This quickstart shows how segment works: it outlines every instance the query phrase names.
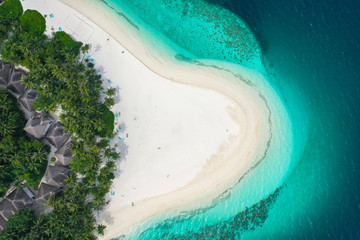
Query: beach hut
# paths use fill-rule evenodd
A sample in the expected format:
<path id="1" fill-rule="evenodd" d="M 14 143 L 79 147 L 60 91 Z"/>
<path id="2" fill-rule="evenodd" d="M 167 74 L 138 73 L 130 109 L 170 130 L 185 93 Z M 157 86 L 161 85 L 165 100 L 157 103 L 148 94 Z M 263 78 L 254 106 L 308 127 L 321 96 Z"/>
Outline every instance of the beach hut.
<path id="1" fill-rule="evenodd" d="M 58 121 L 52 126 L 50 128 L 46 135 L 46 139 L 54 146 L 57 148 L 59 148 L 67 141 L 68 141 L 71 135 L 65 132 L 67 131 L 63 130 L 63 124 L 62 124 Z"/>
<path id="2" fill-rule="evenodd" d="M 35 110 L 32 105 L 35 100 L 37 99 L 38 95 L 37 91 L 34 89 L 28 89 L 22 94 L 18 100 L 21 105 L 26 109 L 31 112 L 34 112 Z"/>
<path id="3" fill-rule="evenodd" d="M 43 113 L 36 113 L 36 111 L 32 118 L 29 119 L 26 124 L 24 130 L 35 138 L 38 139 L 39 139 L 45 136 L 50 127 L 53 120 L 51 118 L 45 117 Z"/>
<path id="4" fill-rule="evenodd" d="M 18 69 L 15 69 L 10 73 L 9 78 L 6 87 L 15 94 L 19 95 L 23 94 L 25 90 L 25 85 L 21 83 L 23 82 L 21 81 L 26 75 L 27 74 L 23 71 Z"/>
<path id="5" fill-rule="evenodd" d="M 55 152 L 55 155 L 57 159 L 55 163 L 55 165 L 69 166 L 70 164 L 71 159 L 73 156 L 70 150 L 71 148 L 71 141 L 69 140 L 61 147 Z"/>
<path id="6" fill-rule="evenodd" d="M 8 83 L 10 73 L 12 70 L 12 65 L 9 63 L 5 63 L 0 61 L 0 85 L 2 85 L 6 86 Z"/>
<path id="7" fill-rule="evenodd" d="M 11 200 L 7 198 L 6 198 L 2 200 L 0 204 L 0 209 L 1 215 L 6 219 L 4 220 L 8 220 L 9 217 L 15 214 L 17 209 L 23 209 L 24 207 L 25 206 L 21 206 L 18 203 L 16 208 L 15 206 Z"/>
<path id="8" fill-rule="evenodd" d="M 56 187 L 61 188 L 65 187 L 66 183 L 65 181 L 66 177 L 70 174 L 70 172 L 69 168 L 61 166 L 54 166 L 48 165 L 48 167 L 45 176 L 45 183 Z"/>
<path id="9" fill-rule="evenodd" d="M 17 188 L 15 189 L 3 199 L 0 203 L 0 232 L 1 234 L 4 230 L 6 226 L 6 222 L 8 221 L 9 217 L 15 214 L 17 210 L 21 210 L 27 208 L 28 208 L 34 203 L 33 194 L 31 191 L 28 187 L 25 187 L 26 191 L 22 188 Z"/>
<path id="10" fill-rule="evenodd" d="M 45 204 L 51 196 L 62 190 L 63 189 L 56 186 L 50 185 L 43 182 L 42 182 L 39 188 L 38 192 L 36 196 L 36 203 L 43 203 Z"/>
<path id="11" fill-rule="evenodd" d="M 14 206 L 16 210 L 27 208 L 31 206 L 33 202 L 34 201 L 32 192 L 31 191 L 28 187 L 26 187 L 27 191 L 23 190 L 25 189 L 21 187 L 14 189 L 11 193 L 6 196 L 4 200 L 6 199 Z M 26 192 L 29 191 L 31 192 L 31 196 L 29 193 Z M 0 205 L 1 206 L 1 202 Z"/>

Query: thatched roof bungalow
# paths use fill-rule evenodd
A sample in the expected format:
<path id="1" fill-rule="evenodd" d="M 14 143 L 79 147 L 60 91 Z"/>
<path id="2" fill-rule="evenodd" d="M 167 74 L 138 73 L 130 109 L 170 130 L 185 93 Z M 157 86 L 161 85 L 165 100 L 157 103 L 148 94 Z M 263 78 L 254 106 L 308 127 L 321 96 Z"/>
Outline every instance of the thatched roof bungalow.
<path id="1" fill-rule="evenodd" d="M 35 138 L 39 139 L 45 136 L 49 129 L 53 120 L 51 118 L 45 117 L 43 113 L 37 113 L 35 112 L 34 116 L 28 120 L 24 129 L 24 130 Z"/>
<path id="2" fill-rule="evenodd" d="M 15 189 L 3 199 L 0 203 L 0 233 L 4 230 L 6 225 L 6 221 L 8 221 L 9 217 L 15 214 L 17 210 L 21 210 L 27 208 L 28 208 L 32 205 L 34 201 L 33 194 L 29 188 L 27 187 L 23 187 L 25 188 L 19 188 Z"/>
<path id="3" fill-rule="evenodd" d="M 19 103 L 26 109 L 31 112 L 34 112 L 35 110 L 32 105 L 35 100 L 37 99 L 38 95 L 37 91 L 34 89 L 28 89 L 22 94 L 18 100 Z"/>
<path id="4" fill-rule="evenodd" d="M 70 150 L 71 148 L 71 141 L 69 140 L 61 147 L 55 152 L 55 155 L 57 159 L 55 163 L 55 165 L 69 166 L 70 164 L 70 162 L 73 156 Z"/>
<path id="5" fill-rule="evenodd" d="M 45 176 L 45 181 L 44 181 L 46 184 L 61 188 L 65 187 L 66 183 L 65 181 L 67 176 L 70 174 L 70 169 L 66 167 L 60 166 L 54 166 L 48 165 L 48 167 Z"/>
<path id="6" fill-rule="evenodd" d="M 63 147 L 61 146 L 70 139 L 71 135 L 65 132 L 67 131 L 63 130 L 63 126 L 59 121 L 52 125 L 46 135 L 46 139 L 54 146 L 57 148 Z"/>
<path id="7" fill-rule="evenodd" d="M 36 196 L 36 202 L 39 203 L 43 203 L 45 204 L 51 196 L 62 190 L 63 189 L 56 186 L 50 185 L 46 183 L 42 182 L 39 188 L 38 192 Z"/>
<path id="8" fill-rule="evenodd" d="M 7 85 L 6 84 L 7 89 L 11 91 L 15 94 L 20 95 L 24 93 L 25 91 L 25 85 L 21 83 L 23 82 L 21 81 L 26 75 L 27 74 L 23 71 L 18 69 L 14 69 L 10 74 L 9 77 Z"/>

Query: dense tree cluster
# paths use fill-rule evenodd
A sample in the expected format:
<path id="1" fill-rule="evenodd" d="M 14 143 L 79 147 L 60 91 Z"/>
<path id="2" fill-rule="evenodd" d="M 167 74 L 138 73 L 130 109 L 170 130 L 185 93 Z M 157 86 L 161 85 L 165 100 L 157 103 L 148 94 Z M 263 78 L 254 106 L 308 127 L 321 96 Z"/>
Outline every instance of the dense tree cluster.
<path id="1" fill-rule="evenodd" d="M 32 226 L 30 230 L 19 235 L 11 228 L 6 228 L 5 235 L 14 233 L 17 239 L 95 239 L 94 231 L 102 234 L 105 227 L 97 224 L 92 212 L 101 209 L 106 203 L 105 196 L 109 191 L 111 183 L 114 178 L 115 162 L 120 156 L 109 144 L 109 140 L 113 137 L 114 123 L 114 115 L 109 109 L 114 103 L 114 89 L 103 90 L 101 77 L 90 63 L 79 56 L 81 51 L 83 55 L 89 50 L 89 46 L 75 41 L 65 32 L 58 32 L 52 37 L 45 36 L 41 27 L 31 27 L 27 21 L 33 17 L 39 18 L 39 13 L 31 12 L 32 17 L 22 15 L 22 10 L 13 14 L 11 18 L 7 18 L 6 23 L 3 21 L 10 11 L 5 4 L 22 5 L 18 0 L 7 0 L 0 8 L 0 24 L 1 56 L 2 60 L 26 67 L 29 71 L 28 76 L 23 82 L 27 88 L 35 88 L 40 95 L 33 105 L 36 109 L 51 112 L 58 111 L 65 130 L 73 134 L 71 151 L 74 156 L 71 162 L 70 168 L 73 173 L 68 177 L 66 187 L 64 191 L 50 198 L 48 205 L 53 207 L 53 211 L 30 222 Z M 17 213 L 14 218 L 21 215 L 23 213 Z"/>
<path id="2" fill-rule="evenodd" d="M 16 181 L 18 183 L 26 180 L 29 185 L 36 189 L 45 172 L 47 164 L 47 156 L 50 151 L 49 146 L 44 146 L 40 141 L 27 139 L 23 130 L 26 121 L 22 113 L 18 107 L 16 98 L 11 95 L 6 89 L 0 89 L 0 169 L 0 198 L 4 195 L 12 182 Z"/>
<path id="3" fill-rule="evenodd" d="M 36 218 L 32 210 L 28 209 L 23 209 L 25 210 L 19 211 L 14 215 L 10 217 L 7 223 L 7 231 L 2 235 L 0 235 L 0 240 L 17 239 L 18 236 L 24 236 L 29 232 L 30 232 L 31 228 L 36 220 Z"/>
<path id="4" fill-rule="evenodd" d="M 6 39 L 8 31 L 11 29 L 11 25 L 19 24 L 18 23 L 18 18 L 22 15 L 23 11 L 23 9 L 21 3 L 17 0 L 8 0 L 2 4 L 0 8 L 0 40 L 2 40 Z"/>
<path id="5" fill-rule="evenodd" d="M 44 17 L 38 12 L 35 10 L 26 10 L 22 16 L 20 16 L 20 23 L 23 28 L 25 31 L 35 35 L 39 35 L 43 34 L 46 28 L 46 25 Z"/>

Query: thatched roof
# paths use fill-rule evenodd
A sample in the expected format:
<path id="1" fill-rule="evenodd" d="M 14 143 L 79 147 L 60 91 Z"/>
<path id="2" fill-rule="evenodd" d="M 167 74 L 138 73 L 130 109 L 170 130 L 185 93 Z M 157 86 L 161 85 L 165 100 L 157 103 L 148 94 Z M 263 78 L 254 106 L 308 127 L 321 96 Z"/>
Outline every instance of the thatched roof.
<path id="1" fill-rule="evenodd" d="M 39 139 L 45 136 L 53 120 L 51 118 L 45 117 L 43 113 L 35 113 L 33 117 L 27 121 L 26 125 L 24 129 L 27 132 L 36 138 Z"/>
<path id="2" fill-rule="evenodd" d="M 71 148 L 71 141 L 69 140 L 65 144 L 64 143 L 62 147 L 58 149 L 55 153 L 57 160 L 55 163 L 56 165 L 69 166 L 70 164 L 71 159 L 73 156 L 70 150 Z"/>
<path id="3" fill-rule="evenodd" d="M 35 100 L 37 99 L 38 95 L 37 91 L 34 89 L 28 89 L 22 94 L 18 100 L 19 102 L 23 107 L 31 112 L 35 111 L 35 110 L 32 105 Z"/>
<path id="4" fill-rule="evenodd" d="M 25 192 L 23 188 L 19 187 L 11 192 L 10 194 L 6 196 L 6 198 L 14 202 L 19 201 L 23 202 L 23 204 L 26 208 L 27 207 L 31 206 L 33 199 Z"/>
<path id="5" fill-rule="evenodd" d="M 5 63 L 0 61 L 0 84 L 5 85 L 9 84 L 8 83 L 10 74 L 13 68 L 11 64 L 9 63 Z"/>
<path id="6" fill-rule="evenodd" d="M 45 176 L 45 183 L 46 183 L 53 186 L 58 187 L 60 188 L 65 187 L 66 183 L 65 181 L 66 177 L 70 174 L 70 172 L 69 168 L 61 166 L 54 166 L 48 165 L 48 167 Z"/>
<path id="7" fill-rule="evenodd" d="M 6 221 L 0 214 L 0 233 L 1 235 L 4 231 L 6 226 Z"/>
<path id="8" fill-rule="evenodd" d="M 9 217 L 15 214 L 17 210 L 21 210 L 27 208 L 29 208 L 32 204 L 34 200 L 25 192 L 23 188 L 18 188 L 14 190 L 8 195 L 0 202 L 0 212 L 3 217 L 7 221 Z"/>
<path id="9" fill-rule="evenodd" d="M 63 126 L 60 122 L 56 122 L 53 126 L 52 125 L 46 135 L 46 139 L 54 146 L 57 148 L 59 148 L 67 141 L 68 141 L 71 135 L 66 133 L 67 132 L 63 130 Z"/>
<path id="10" fill-rule="evenodd" d="M 16 208 L 14 205 L 12 201 L 6 198 L 0 203 L 0 211 L 5 218 L 6 219 L 7 219 L 11 216 L 15 214 L 17 209 L 18 209 L 19 205 Z M 21 205 L 19 209 L 21 209 L 25 208 L 24 204 L 21 208 Z"/>
<path id="11" fill-rule="evenodd" d="M 39 188 L 36 198 L 36 202 L 39 202 L 46 203 L 50 197 L 51 196 L 56 193 L 62 190 L 60 189 L 63 189 L 56 186 L 50 185 L 43 182 L 42 182 Z"/>
<path id="12" fill-rule="evenodd" d="M 9 77 L 8 82 L 6 87 L 14 93 L 19 95 L 23 94 L 25 90 L 25 85 L 21 83 L 23 82 L 21 81 L 26 75 L 27 74 L 23 71 L 18 69 L 14 69 L 11 73 Z"/>

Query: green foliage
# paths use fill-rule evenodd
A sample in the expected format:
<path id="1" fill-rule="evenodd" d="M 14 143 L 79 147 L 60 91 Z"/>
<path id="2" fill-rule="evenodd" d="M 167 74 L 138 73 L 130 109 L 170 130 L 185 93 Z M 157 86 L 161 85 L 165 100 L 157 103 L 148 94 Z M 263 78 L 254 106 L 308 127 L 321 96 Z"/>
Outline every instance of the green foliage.
<path id="1" fill-rule="evenodd" d="M 25 30 L 31 34 L 38 35 L 39 35 L 43 34 L 46 28 L 45 18 L 37 11 L 35 10 L 26 10 L 22 16 L 20 16 L 20 21 L 21 25 Z"/>
<path id="2" fill-rule="evenodd" d="M 81 52 L 84 54 L 88 52 L 90 48 L 90 45 L 89 44 L 85 44 L 85 45 L 81 47 Z"/>
<path id="3" fill-rule="evenodd" d="M 56 110 L 57 106 L 55 102 L 50 98 L 45 97 L 42 95 L 41 95 L 33 102 L 33 106 L 36 110 L 40 111 L 43 110 L 47 112 L 54 112 Z"/>
<path id="4" fill-rule="evenodd" d="M 97 227 L 97 231 L 99 235 L 104 235 L 104 231 L 106 227 L 105 225 L 98 225 Z"/>
<path id="5" fill-rule="evenodd" d="M 114 107 L 115 102 L 114 98 L 110 97 L 106 97 L 104 103 L 104 104 L 106 107 L 111 108 L 113 105 Z"/>
<path id="6" fill-rule="evenodd" d="M 1 54 L 2 61 L 6 62 L 10 62 L 16 64 L 20 64 L 30 69 L 38 65 L 40 61 L 40 57 L 42 54 L 42 45 L 44 42 L 46 36 L 44 35 L 39 36 L 26 33 L 21 34 L 23 35 L 14 34 L 8 41 L 6 41 L 3 45 L 0 52 Z"/>
<path id="7" fill-rule="evenodd" d="M 108 107 L 104 105 L 103 108 L 103 120 L 105 124 L 105 126 L 104 130 L 100 132 L 100 136 L 105 137 L 110 137 L 112 134 L 114 130 L 114 124 L 115 118 L 114 114 Z"/>
<path id="8" fill-rule="evenodd" d="M 85 201 L 88 191 L 85 185 L 81 183 L 77 183 L 76 181 L 67 181 L 67 187 L 63 193 L 54 196 L 49 200 L 48 204 L 54 208 L 52 212 L 48 214 L 39 221 L 36 222 L 31 231 L 27 236 L 26 239 L 96 239 L 92 232 L 95 228 L 96 220 L 92 213 L 92 204 Z M 75 176 L 70 174 L 70 178 Z M 38 237 L 40 233 L 42 238 Z"/>
<path id="9" fill-rule="evenodd" d="M 97 171 L 100 166 L 101 160 L 99 150 L 96 145 L 91 145 L 87 146 L 84 142 L 80 141 L 72 143 L 71 151 L 74 155 L 74 157 L 71 161 L 70 169 L 74 171 L 86 176 L 84 180 L 87 184 L 92 185 L 96 183 L 96 177 Z"/>
<path id="10" fill-rule="evenodd" d="M 60 40 L 64 47 L 66 47 L 71 51 L 77 55 L 80 53 L 80 49 L 82 45 L 82 43 L 80 42 L 78 42 L 72 39 L 71 36 L 66 33 L 62 31 L 57 31 L 54 37 L 54 40 Z"/>
<path id="11" fill-rule="evenodd" d="M 100 169 L 100 173 L 98 177 L 97 178 L 98 182 L 98 186 L 99 187 L 91 189 L 95 199 L 95 203 L 97 208 L 101 208 L 101 206 L 106 204 L 104 196 L 108 193 L 112 181 L 115 177 L 113 173 L 115 169 L 115 162 L 112 160 L 106 163 L 105 166 Z"/>
<path id="12" fill-rule="evenodd" d="M 21 14 L 22 14 L 23 10 L 21 4 L 18 0 L 8 0 L 0 6 L 0 49 L 1 47 L 1 41 L 5 40 L 8 36 L 8 32 L 11 32 L 14 27 L 18 25 L 19 19 L 18 19 Z"/>
<path id="13" fill-rule="evenodd" d="M 105 196 L 109 191 L 111 183 L 114 178 L 115 162 L 119 157 L 118 153 L 110 147 L 108 141 L 113 135 L 115 115 L 109 109 L 114 103 L 115 89 L 107 90 L 105 99 L 101 98 L 105 94 L 101 77 L 96 71 L 93 64 L 88 64 L 87 58 L 83 63 L 79 56 L 80 51 L 84 54 L 89 51 L 90 46 L 74 41 L 66 32 L 57 32 L 51 39 L 36 30 L 32 30 L 24 25 L 24 20 L 19 24 L 16 19 L 3 31 L 0 23 L 0 35 L 10 29 L 13 34 L 9 39 L 2 43 L 0 53 L 3 60 L 22 65 L 29 69 L 28 77 L 22 80 L 26 87 L 36 89 L 40 95 L 33 105 L 37 110 L 53 111 L 61 107 L 60 121 L 64 124 L 64 130 L 73 134 L 71 151 L 74 156 L 71 162 L 70 168 L 73 172 L 82 174 L 83 178 L 78 180 L 75 174 L 71 174 L 67 180 L 67 185 L 64 192 L 51 198 L 48 203 L 53 208 L 52 212 L 38 218 L 29 233 L 21 239 L 94 239 L 93 230 L 102 235 L 105 226 L 97 225 L 92 211 L 100 209 L 106 204 Z M 9 182 L 27 179 L 29 184 L 36 185 L 38 177 L 43 176 L 41 160 L 45 156 L 36 143 L 28 143 L 25 138 L 3 137 L 0 143 L 0 168 L 6 174 L 0 174 L 0 181 L 10 180 Z M 22 129 L 13 128 L 14 122 L 10 121 L 1 130 L 7 136 L 12 136 L 13 132 L 22 134 Z M 15 158 L 12 152 L 6 152 L 6 149 L 12 149 L 16 145 L 17 154 Z M 6 191 L 8 185 L 0 183 L 0 190 Z M 40 34 L 31 34 L 36 31 Z"/>
<path id="14" fill-rule="evenodd" d="M 37 239 L 97 239 L 92 232 L 96 229 L 104 229 L 100 225 L 96 227 L 96 220 L 92 213 L 93 209 L 93 204 L 85 199 L 88 193 L 88 188 L 82 183 L 77 181 L 75 174 L 70 174 L 67 179 L 67 186 L 63 193 L 52 196 L 48 202 L 49 206 L 53 207 L 53 211 L 44 216 L 40 216 L 33 225 L 30 232 L 25 235 L 22 239 L 30 240 Z"/>
<path id="15" fill-rule="evenodd" d="M 29 233 L 32 227 L 36 221 L 36 218 L 33 211 L 29 209 L 23 209 L 25 210 L 17 211 L 15 215 L 11 216 L 7 222 L 5 232 L 0 236 L 0 240 L 17 239 L 24 239 L 25 235 Z"/>
<path id="16" fill-rule="evenodd" d="M 16 98 L 9 94 L 6 89 L 0 89 L 0 167 L 1 171 L 0 178 L 0 196 L 3 196 L 6 192 L 10 184 L 15 180 L 19 182 L 26 180 L 30 186 L 36 188 L 39 182 L 43 176 L 47 165 L 47 154 L 51 151 L 48 147 L 43 145 L 40 141 L 36 140 L 31 141 L 25 138 L 23 129 L 25 125 L 25 119 L 22 113 L 18 108 Z"/>
<path id="17" fill-rule="evenodd" d="M 21 4 L 19 0 L 6 0 L 0 7 L 0 22 L 5 19 L 12 19 L 17 18 L 21 16 L 23 12 L 23 9 Z"/>
<path id="18" fill-rule="evenodd" d="M 106 95 L 109 97 L 114 97 L 115 95 L 115 89 L 113 88 L 109 88 L 108 90 L 107 88 Z"/>
<path id="19" fill-rule="evenodd" d="M 6 39 L 7 37 L 7 33 L 9 30 L 11 25 L 10 25 L 9 21 L 1 19 L 0 22 L 0 41 L 2 41 Z M 0 44 L 1 46 L 1 42 Z"/>
<path id="20" fill-rule="evenodd" d="M 19 147 L 16 154 L 14 156 L 11 161 L 11 163 L 14 169 L 13 172 L 19 182 L 23 180 L 27 180 L 28 185 L 36 189 L 39 183 L 45 172 L 47 165 L 47 156 L 51 150 L 48 146 L 44 146 L 39 140 L 30 141 L 20 136 L 17 141 Z"/>

